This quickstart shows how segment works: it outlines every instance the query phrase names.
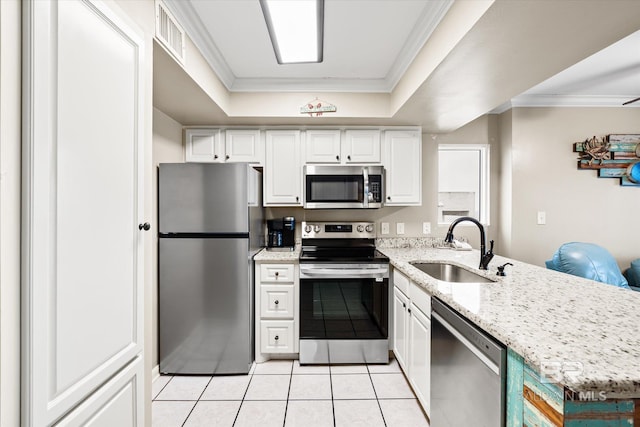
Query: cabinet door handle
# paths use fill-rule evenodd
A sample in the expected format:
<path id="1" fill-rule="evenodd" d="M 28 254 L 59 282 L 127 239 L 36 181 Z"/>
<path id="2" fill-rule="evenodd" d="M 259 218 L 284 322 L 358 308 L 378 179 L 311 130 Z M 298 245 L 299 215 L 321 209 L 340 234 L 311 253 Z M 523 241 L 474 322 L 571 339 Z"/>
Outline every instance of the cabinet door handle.
<path id="1" fill-rule="evenodd" d="M 276 279 L 278 278 L 279 274 L 280 273 L 276 271 L 274 274 Z"/>
<path id="2" fill-rule="evenodd" d="M 350 162 L 351 159 L 351 156 L 349 155 L 348 154 L 347 158 Z"/>
<path id="3" fill-rule="evenodd" d="M 279 303 L 279 300 L 275 300 L 274 303 L 276 305 L 280 304 Z"/>
<path id="4" fill-rule="evenodd" d="M 409 315 L 411 313 L 411 309 L 409 307 L 408 311 Z"/>
<path id="5" fill-rule="evenodd" d="M 296 196 L 296 202 L 299 202 L 299 198 L 300 197 Z"/>
<path id="6" fill-rule="evenodd" d="M 227 160 L 231 157 L 228 155 L 226 155 L 225 158 Z"/>
<path id="7" fill-rule="evenodd" d="M 139 230 L 141 230 L 148 231 L 151 227 L 149 223 L 147 222 L 143 223 L 145 224 L 139 224 Z"/>
<path id="8" fill-rule="evenodd" d="M 390 201 L 391 200 L 391 196 L 388 196 L 387 199 L 388 200 Z"/>
<path id="9" fill-rule="evenodd" d="M 336 159 L 338 162 L 340 159 L 340 158 L 337 154 Z"/>
<path id="10" fill-rule="evenodd" d="M 274 338 L 275 341 L 278 341 L 279 340 L 279 336 L 277 334 Z"/>
<path id="11" fill-rule="evenodd" d="M 402 303 L 403 308 L 406 308 L 406 304 L 404 303 Z"/>
<path id="12" fill-rule="evenodd" d="M 215 156 L 214 154 L 214 159 L 218 159 L 219 156 L 216 154 Z"/>

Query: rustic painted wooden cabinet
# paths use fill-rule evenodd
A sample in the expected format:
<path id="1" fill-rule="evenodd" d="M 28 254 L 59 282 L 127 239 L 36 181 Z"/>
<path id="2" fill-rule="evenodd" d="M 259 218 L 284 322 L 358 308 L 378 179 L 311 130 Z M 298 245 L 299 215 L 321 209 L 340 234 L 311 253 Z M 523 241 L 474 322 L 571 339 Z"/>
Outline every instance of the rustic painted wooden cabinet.
<path id="1" fill-rule="evenodd" d="M 547 380 L 537 371 L 526 363 L 520 355 L 509 349 L 507 359 L 507 419 L 506 426 L 569 427 L 605 427 L 640 426 L 640 399 L 606 399 L 606 394 L 602 392 L 589 392 L 577 393 L 567 388 Z"/>

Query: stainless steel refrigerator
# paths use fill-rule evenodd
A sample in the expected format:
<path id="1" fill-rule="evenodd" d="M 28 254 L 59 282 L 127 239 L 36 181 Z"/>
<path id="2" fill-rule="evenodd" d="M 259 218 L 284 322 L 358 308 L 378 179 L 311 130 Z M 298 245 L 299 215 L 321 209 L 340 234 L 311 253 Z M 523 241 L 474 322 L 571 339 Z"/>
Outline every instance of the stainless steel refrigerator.
<path id="1" fill-rule="evenodd" d="M 264 243 L 261 174 L 246 163 L 214 164 L 192 164 L 160 164 L 158 177 L 159 247 L 159 352 L 160 372 L 168 374 L 226 374 L 247 373 L 254 359 L 253 308 L 253 256 Z"/>

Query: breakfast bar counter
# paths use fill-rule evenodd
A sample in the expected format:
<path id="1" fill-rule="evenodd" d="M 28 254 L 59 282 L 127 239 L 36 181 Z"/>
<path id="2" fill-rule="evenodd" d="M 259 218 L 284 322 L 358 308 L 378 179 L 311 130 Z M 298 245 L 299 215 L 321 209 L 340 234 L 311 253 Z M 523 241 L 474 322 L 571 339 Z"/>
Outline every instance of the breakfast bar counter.
<path id="1" fill-rule="evenodd" d="M 589 400 L 588 404 L 607 402 L 616 403 L 615 413 L 626 401 L 629 419 L 640 425 L 640 371 L 640 293 L 561 273 L 496 255 L 487 271 L 478 270 L 480 251 L 459 251 L 427 247 L 391 248 L 383 246 L 377 248 L 390 258 L 391 265 L 409 278 L 429 294 L 440 299 L 480 328 L 508 347 L 510 367 L 519 359 L 521 363 L 519 375 L 534 373 L 547 389 L 560 395 L 555 398 L 565 405 L 559 413 L 575 410 L 566 404 L 568 400 Z M 493 281 L 488 283 L 454 283 L 437 280 L 412 265 L 416 261 L 454 264 Z M 514 264 L 505 268 L 506 276 L 497 276 L 497 267 L 508 262 Z M 510 371 L 508 381 L 514 380 Z M 538 396 L 543 400 L 550 396 Z"/>

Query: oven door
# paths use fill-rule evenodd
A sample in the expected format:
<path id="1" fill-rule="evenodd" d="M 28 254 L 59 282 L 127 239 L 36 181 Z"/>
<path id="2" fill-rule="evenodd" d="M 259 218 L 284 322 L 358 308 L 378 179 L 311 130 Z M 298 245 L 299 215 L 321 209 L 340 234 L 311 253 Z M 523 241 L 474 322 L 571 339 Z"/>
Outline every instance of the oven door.
<path id="1" fill-rule="evenodd" d="M 388 321 L 389 305 L 388 264 L 300 264 L 300 363 L 386 363 L 388 359 Z"/>

